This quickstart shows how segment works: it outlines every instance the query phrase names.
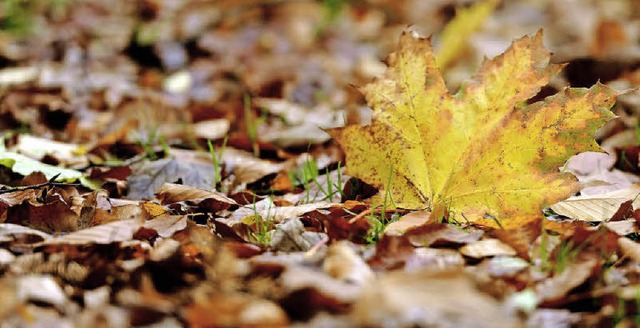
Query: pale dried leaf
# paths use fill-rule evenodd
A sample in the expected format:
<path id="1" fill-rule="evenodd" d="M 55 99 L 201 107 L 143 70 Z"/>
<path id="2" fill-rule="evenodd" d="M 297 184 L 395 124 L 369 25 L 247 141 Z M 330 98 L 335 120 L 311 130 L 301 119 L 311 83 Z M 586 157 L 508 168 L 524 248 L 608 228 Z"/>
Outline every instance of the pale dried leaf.
<path id="1" fill-rule="evenodd" d="M 8 223 L 0 223 L 0 237 L 21 235 L 26 234 L 36 235 L 40 237 L 45 240 L 51 239 L 52 236 L 46 233 L 39 230 L 35 229 L 16 224 Z"/>
<path id="2" fill-rule="evenodd" d="M 192 201 L 202 199 L 212 199 L 215 201 L 231 205 L 238 205 L 235 201 L 224 194 L 220 192 L 207 190 L 185 185 L 170 183 L 164 183 L 156 192 L 160 200 L 162 200 L 163 204 L 167 204 L 185 201 Z"/>
<path id="3" fill-rule="evenodd" d="M 167 182 L 172 183 L 181 180 L 183 184 L 199 188 L 211 188 L 215 179 L 214 165 L 210 162 L 205 162 L 187 161 L 182 158 L 165 158 L 154 161 L 146 161 L 132 166 L 133 172 L 127 181 L 128 183 L 129 191 L 127 196 L 134 199 L 153 198 L 155 191 Z"/>
<path id="4" fill-rule="evenodd" d="M 187 216 L 183 215 L 164 215 L 155 218 L 151 220 L 144 222 L 143 227 L 150 229 L 154 229 L 161 237 L 167 238 L 171 236 L 176 232 L 185 229 L 187 226 Z"/>
<path id="5" fill-rule="evenodd" d="M 306 213 L 323 208 L 328 208 L 334 205 L 333 203 L 323 202 L 293 206 L 275 206 L 269 198 L 265 199 L 248 206 L 243 206 L 233 212 L 228 221 L 231 225 L 242 222 L 245 218 L 249 218 L 252 222 L 257 214 L 262 220 L 264 220 L 274 223 L 279 223 L 285 220 L 300 216 Z"/>
<path id="6" fill-rule="evenodd" d="M 18 298 L 24 301 L 34 301 L 41 302 L 61 308 L 69 301 L 65 293 L 53 277 L 44 275 L 27 275 L 19 278 L 17 282 L 17 294 Z"/>
<path id="7" fill-rule="evenodd" d="M 397 271 L 389 273 L 367 287 L 363 292 L 361 297 L 355 305 L 353 316 L 359 326 L 377 326 L 381 323 L 389 327 L 518 327 L 520 322 L 515 316 L 505 311 L 495 299 L 478 291 L 471 280 L 460 269 L 456 270 L 425 270 L 410 272 Z"/>
<path id="8" fill-rule="evenodd" d="M 117 221 L 74 232 L 39 243 L 38 245 L 67 244 L 90 244 L 94 243 L 99 244 L 108 244 L 116 242 L 127 241 L 132 239 L 134 234 L 144 223 L 142 219 L 133 219 L 129 220 Z"/>
<path id="9" fill-rule="evenodd" d="M 195 136 L 201 138 L 214 140 L 224 138 L 228 132 L 230 128 L 230 122 L 226 119 L 215 119 L 213 120 L 209 120 L 197 122 L 192 125 L 193 132 Z"/>
<path id="10" fill-rule="evenodd" d="M 553 205 L 550 208 L 558 214 L 575 219 L 593 222 L 605 221 L 611 218 L 618 210 L 623 203 L 630 200 L 634 200 L 633 205 L 634 210 L 640 205 L 640 199 L 637 198 L 640 193 L 640 185 L 635 184 L 627 188 L 605 193 L 604 194 L 585 196 L 574 196 Z"/>
<path id="11" fill-rule="evenodd" d="M 372 270 L 354 250 L 353 246 L 348 241 L 340 241 L 333 244 L 328 248 L 326 257 L 323 263 L 323 270 L 332 277 L 343 281 L 363 285 L 373 280 L 375 276 Z"/>
<path id="12" fill-rule="evenodd" d="M 510 246 L 504 243 L 497 239 L 489 238 L 470 243 L 460 248 L 460 253 L 466 256 L 476 258 L 480 258 L 494 256 L 513 256 L 518 253 Z"/>
<path id="13" fill-rule="evenodd" d="M 390 235 L 395 235 L 395 236 L 404 234 L 409 229 L 423 225 L 428 222 L 431 214 L 431 212 L 425 211 L 416 211 L 407 214 L 401 217 L 397 220 L 386 226 L 383 234 Z"/>
<path id="14" fill-rule="evenodd" d="M 443 269 L 441 270 L 463 267 L 465 263 L 463 256 L 455 250 L 443 248 L 435 248 L 419 247 L 414 249 L 414 253 L 406 260 L 405 266 L 405 270 L 409 271 L 413 271 L 425 269 Z"/>
<path id="15" fill-rule="evenodd" d="M 410 230 L 407 234 L 410 242 L 415 246 L 428 246 L 441 243 L 468 244 L 476 241 L 485 233 L 481 230 L 464 230 L 449 224 L 439 223 L 432 223 Z"/>
<path id="16" fill-rule="evenodd" d="M 271 238 L 270 247 L 276 250 L 288 252 L 299 251 L 307 251 L 322 240 L 323 234 L 315 232 L 305 231 L 303 223 L 301 222 L 299 218 L 295 217 L 281 224 L 279 224 L 273 232 Z"/>
<path id="17" fill-rule="evenodd" d="M 630 239 L 625 237 L 618 238 L 618 246 L 623 256 L 627 256 L 636 263 L 640 264 L 640 244 Z"/>
<path id="18" fill-rule="evenodd" d="M 542 281 L 535 286 L 535 290 L 539 300 L 542 301 L 550 301 L 559 299 L 565 296 L 574 288 L 582 284 L 592 275 L 594 268 L 598 265 L 599 261 L 593 258 L 589 258 L 581 261 L 569 264 L 562 272 Z"/>
<path id="19" fill-rule="evenodd" d="M 603 223 L 605 227 L 614 232 L 620 236 L 624 236 L 633 233 L 638 232 L 637 224 L 635 219 L 626 219 L 628 220 L 615 221 L 605 222 Z"/>

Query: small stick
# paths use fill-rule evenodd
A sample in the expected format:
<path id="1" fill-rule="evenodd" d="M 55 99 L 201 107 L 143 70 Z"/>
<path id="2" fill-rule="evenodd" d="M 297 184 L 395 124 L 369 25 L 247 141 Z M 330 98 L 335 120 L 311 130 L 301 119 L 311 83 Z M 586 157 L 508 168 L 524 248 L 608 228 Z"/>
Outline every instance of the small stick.
<path id="1" fill-rule="evenodd" d="M 354 223 L 373 212 L 375 213 L 372 209 L 368 209 L 361 212 L 352 218 L 348 221 L 349 225 Z M 385 214 L 388 213 L 404 213 L 408 210 L 400 209 L 387 209 L 383 211 L 381 209 L 378 213 L 384 212 Z"/>
<path id="2" fill-rule="evenodd" d="M 46 182 L 44 183 L 34 185 L 19 187 L 15 187 L 3 190 L 0 190 L 0 194 L 4 194 L 9 193 L 23 191 L 33 189 L 39 189 L 43 187 L 52 186 L 57 186 L 61 187 L 66 186 L 78 186 L 81 184 L 77 183 L 62 183 L 54 182 L 56 178 L 58 178 L 60 174 L 61 173 L 58 173 Z"/>
<path id="3" fill-rule="evenodd" d="M 329 237 L 328 236 L 324 236 L 322 240 L 321 240 L 317 243 L 305 253 L 305 257 L 308 257 L 306 258 L 313 256 L 317 251 L 318 253 L 319 249 L 329 241 Z"/>

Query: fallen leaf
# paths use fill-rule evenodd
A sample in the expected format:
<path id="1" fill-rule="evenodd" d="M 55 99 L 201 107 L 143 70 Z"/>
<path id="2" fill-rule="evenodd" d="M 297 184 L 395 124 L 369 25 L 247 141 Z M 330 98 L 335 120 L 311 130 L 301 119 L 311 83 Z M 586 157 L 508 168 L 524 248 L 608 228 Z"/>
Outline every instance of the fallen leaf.
<path id="1" fill-rule="evenodd" d="M 374 256 L 368 260 L 368 262 L 372 268 L 380 269 L 379 268 L 388 270 L 402 268 L 415 253 L 415 247 L 409 240 L 406 235 L 398 236 L 384 235 L 376 244 Z"/>
<path id="2" fill-rule="evenodd" d="M 126 220 L 118 221 L 97 226 L 86 229 L 73 232 L 59 237 L 49 239 L 43 242 L 36 244 L 39 245 L 72 244 L 107 244 L 124 241 L 132 240 L 135 232 L 143 225 L 143 221 L 140 219 L 132 219 L 130 220 Z"/>
<path id="3" fill-rule="evenodd" d="M 640 194 L 640 184 L 634 184 L 629 187 L 622 189 L 597 195 L 582 196 L 574 196 L 555 204 L 550 207 L 555 213 L 575 219 L 593 222 L 607 221 L 613 217 L 620 208 L 622 204 L 633 199 L 632 205 L 634 209 L 638 208 L 640 204 L 640 200 L 638 197 Z"/>
<path id="4" fill-rule="evenodd" d="M 47 155 L 53 156 L 56 160 L 61 162 L 66 166 L 78 167 L 79 166 L 85 166 L 89 164 L 86 156 L 81 156 L 84 151 L 82 145 L 64 143 L 55 141 L 48 139 L 25 134 L 21 134 L 16 144 L 10 148 L 11 150 L 34 159 L 41 159 Z"/>
<path id="5" fill-rule="evenodd" d="M 627 219 L 625 220 L 609 222 L 605 222 L 603 223 L 606 228 L 614 232 L 620 236 L 624 236 L 628 235 L 632 233 L 638 233 L 638 228 L 636 224 L 636 219 Z"/>
<path id="6" fill-rule="evenodd" d="M 167 238 L 172 236 L 176 232 L 185 229 L 187 226 L 187 217 L 182 215 L 164 215 L 155 218 L 151 220 L 144 222 L 143 227 L 149 229 L 153 229 L 162 237 Z"/>
<path id="7" fill-rule="evenodd" d="M 491 258 L 487 261 L 483 262 L 482 265 L 485 265 L 490 275 L 494 277 L 512 277 L 516 274 L 522 271 L 530 266 L 530 262 L 518 257 L 506 256 L 499 256 Z"/>
<path id="8" fill-rule="evenodd" d="M 497 239 L 490 239 L 485 239 L 474 242 L 466 245 L 460 248 L 460 253 L 466 256 L 476 258 L 481 258 L 485 257 L 506 255 L 507 256 L 513 256 L 518 253 L 510 246 L 504 243 Z"/>
<path id="9" fill-rule="evenodd" d="M 345 151 L 347 164 L 347 173 L 386 191 L 400 208 L 433 208 L 440 206 L 469 221 L 495 227 L 511 228 L 541 218 L 541 208 L 566 198 L 580 188 L 574 177 L 557 171 L 567 158 L 580 152 L 601 150 L 592 136 L 601 125 L 615 116 L 608 109 L 614 104 L 617 92 L 601 84 L 585 89 L 570 88 L 546 99 L 529 105 L 522 103 L 535 95 L 563 66 L 549 64 L 550 53 L 542 47 L 542 33 L 515 41 L 504 54 L 485 62 L 474 80 L 462 86 L 459 93 L 452 97 L 438 72 L 429 41 L 406 32 L 401 36 L 397 51 L 389 57 L 389 68 L 384 76 L 361 89 L 374 111 L 372 123 L 367 126 L 351 126 L 330 131 Z"/>
<path id="10" fill-rule="evenodd" d="M 539 301 L 552 301 L 560 299 L 568 294 L 571 290 L 585 282 L 593 273 L 599 261 L 592 258 L 588 258 L 574 263 L 570 263 L 562 272 L 542 281 L 535 286 L 535 290 L 538 297 Z"/>
<path id="11" fill-rule="evenodd" d="M 349 282 L 354 284 L 363 285 L 372 281 L 375 277 L 373 272 L 370 268 L 354 250 L 353 246 L 348 241 L 340 241 L 333 244 L 328 248 L 327 253 L 322 266 L 324 271 L 332 277 L 342 281 Z"/>
<path id="12" fill-rule="evenodd" d="M 476 242 L 483 234 L 483 230 L 475 230 L 471 229 L 465 230 L 449 224 L 439 223 L 431 223 L 409 230 L 405 235 L 413 245 L 418 247 L 420 246 L 424 247 L 433 245 L 438 246 L 449 244 L 466 244 Z"/>
<path id="13" fill-rule="evenodd" d="M 217 327 L 224 326 L 261 327 L 283 327 L 288 325 L 288 319 L 286 314 L 281 307 L 271 301 L 237 293 L 228 295 L 213 295 L 206 299 L 196 299 L 194 303 L 187 306 L 183 310 L 185 319 L 189 326 L 196 327 Z M 215 309 L 215 314 L 212 316 L 212 309 Z"/>
<path id="14" fill-rule="evenodd" d="M 257 158 L 248 152 L 230 148 L 226 148 L 222 153 L 222 160 L 225 166 L 225 169 L 235 174 L 238 183 L 252 183 L 270 174 L 276 173 L 283 169 L 283 164 Z"/>
<path id="15" fill-rule="evenodd" d="M 640 245 L 636 242 L 630 239 L 625 237 L 618 238 L 618 246 L 622 257 L 628 256 L 632 260 L 640 265 Z"/>
<path id="16" fill-rule="evenodd" d="M 584 196 L 592 196 L 630 187 L 632 184 L 640 182 L 640 177 L 631 173 L 612 168 L 616 161 L 614 157 L 606 153 L 585 152 L 572 157 L 567 162 L 564 168 L 567 172 L 573 173 L 583 185 L 580 194 Z"/>
<path id="17" fill-rule="evenodd" d="M 8 223 L 0 223 L 0 237 L 5 237 L 23 235 L 33 235 L 37 236 L 43 240 L 47 240 L 53 237 L 52 236 L 39 230 L 30 228 L 25 226 L 16 224 Z"/>
<path id="18" fill-rule="evenodd" d="M 471 280 L 463 272 L 461 268 L 452 270 L 423 270 L 406 273 L 401 271 L 392 272 L 379 279 L 364 290 L 360 299 L 356 302 L 353 314 L 358 326 L 377 326 L 382 322 L 391 327 L 519 327 L 519 321 L 513 314 L 509 314 L 495 299 L 477 290 Z"/>
<path id="19" fill-rule="evenodd" d="M 217 119 L 213 120 L 209 120 L 197 122 L 192 125 L 193 132 L 197 137 L 201 138 L 210 139 L 214 140 L 224 138 L 228 132 L 230 127 L 230 122 L 226 119 Z"/>
<path id="20" fill-rule="evenodd" d="M 426 211 L 415 211 L 402 216 L 398 220 L 391 223 L 385 227 L 384 234 L 391 235 L 400 235 L 406 232 L 407 230 L 421 226 L 427 223 L 431 217 L 431 213 Z"/>
<path id="21" fill-rule="evenodd" d="M 294 206 L 276 206 L 270 198 L 265 199 L 248 206 L 243 206 L 234 211 L 232 215 L 227 219 L 231 223 L 238 223 L 244 221 L 245 218 L 253 218 L 257 215 L 263 219 L 275 224 L 291 218 L 298 217 L 306 213 L 322 208 L 328 208 L 335 204 L 324 202 L 319 202 L 310 204 L 306 204 Z"/>
<path id="22" fill-rule="evenodd" d="M 406 259 L 406 263 L 404 269 L 407 271 L 414 271 L 428 269 L 434 269 L 445 270 L 463 267 L 465 263 L 463 256 L 457 251 L 450 249 L 431 248 L 423 247 L 417 247 L 412 254 Z"/>
<path id="23" fill-rule="evenodd" d="M 307 251 L 323 239 L 323 234 L 309 231 L 305 231 L 304 225 L 299 218 L 294 217 L 281 224 L 277 225 L 271 236 L 270 247 L 276 250 L 287 252 L 300 251 Z"/>
<path id="24" fill-rule="evenodd" d="M 40 275 L 27 275 L 19 278 L 17 282 L 17 297 L 23 301 L 27 301 L 28 300 L 41 302 L 52 305 L 60 309 L 69 301 L 65 293 L 60 286 L 52 276 Z"/>
<path id="25" fill-rule="evenodd" d="M 43 231 L 49 233 L 74 231 L 78 229 L 78 214 L 73 211 L 60 193 L 50 191 L 48 195 L 43 199 L 36 197 L 22 201 L 21 204 L 10 207 L 6 212 L 6 223 L 13 223 L 22 225 Z"/>
<path id="26" fill-rule="evenodd" d="M 133 171 L 128 180 L 129 191 L 127 197 L 135 199 L 153 198 L 155 192 L 166 182 L 173 183 L 181 179 L 183 184 L 198 188 L 212 188 L 215 177 L 214 164 L 208 163 L 188 162 L 174 158 L 165 158 L 155 161 L 146 161 L 132 166 Z"/>
<path id="27" fill-rule="evenodd" d="M 529 255 L 531 246 L 540 235 L 542 231 L 542 221 L 534 221 L 513 229 L 497 229 L 492 232 L 492 235 L 501 241 L 515 249 L 519 257 L 529 260 Z"/>
<path id="28" fill-rule="evenodd" d="M 156 192 L 158 198 L 165 204 L 187 201 L 192 201 L 201 206 L 214 212 L 227 209 L 233 206 L 237 206 L 236 202 L 222 193 L 215 191 L 211 191 L 189 186 L 170 183 L 164 183 Z"/>

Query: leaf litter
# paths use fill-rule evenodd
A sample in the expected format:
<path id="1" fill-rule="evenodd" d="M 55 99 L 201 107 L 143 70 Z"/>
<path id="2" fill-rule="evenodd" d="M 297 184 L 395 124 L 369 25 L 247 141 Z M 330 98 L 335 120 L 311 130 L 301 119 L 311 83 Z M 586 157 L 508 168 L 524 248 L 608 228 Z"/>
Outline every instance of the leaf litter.
<path id="1" fill-rule="evenodd" d="M 103 323 L 109 326 L 279 327 L 284 326 L 435 326 L 439 327 L 606 326 L 637 324 L 638 217 L 636 205 L 638 177 L 637 104 L 630 89 L 637 87 L 638 45 L 632 41 L 640 18 L 629 0 L 610 5 L 564 1 L 478 1 L 468 6 L 452 1 L 433 3 L 415 1 L 185 2 L 173 5 L 151 1 L 110 5 L 78 0 L 40 5 L 14 2 L 1 3 L 0 59 L 0 124 L 4 141 L 0 158 L 0 277 L 1 321 L 8 326 L 66 325 L 83 327 Z M 582 151 L 600 151 L 599 143 L 610 155 L 587 153 L 564 161 Z M 406 30 L 408 26 L 433 39 L 425 40 Z"/>

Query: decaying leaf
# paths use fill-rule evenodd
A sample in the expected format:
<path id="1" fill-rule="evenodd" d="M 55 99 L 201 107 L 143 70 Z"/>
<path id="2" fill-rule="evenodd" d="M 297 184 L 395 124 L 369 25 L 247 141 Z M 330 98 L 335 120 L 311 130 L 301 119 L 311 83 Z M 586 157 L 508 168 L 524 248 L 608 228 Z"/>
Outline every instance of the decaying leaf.
<path id="1" fill-rule="evenodd" d="M 515 41 L 505 53 L 485 63 L 473 80 L 463 85 L 457 94 L 450 95 L 438 70 L 429 40 L 406 32 L 401 37 L 397 51 L 388 58 L 389 68 L 384 76 L 361 89 L 374 111 L 371 125 L 351 126 L 331 131 L 346 153 L 347 173 L 377 187 L 387 189 L 398 207 L 406 208 L 445 207 L 458 219 L 491 226 L 514 227 L 541 217 L 541 209 L 571 195 L 580 187 L 572 175 L 558 171 L 568 157 L 584 151 L 601 151 L 592 136 L 599 127 L 614 116 L 609 110 L 616 98 L 616 92 L 600 83 L 589 89 L 569 88 L 538 102 L 526 104 L 563 66 L 549 63 L 550 53 L 542 47 L 542 33 Z"/>
<path id="2" fill-rule="evenodd" d="M 399 271 L 393 272 L 381 278 L 374 284 L 365 289 L 362 296 L 355 305 L 354 316 L 360 326 L 375 326 L 383 322 L 388 326 L 408 327 L 412 326 L 429 327 L 518 327 L 518 319 L 504 310 L 497 301 L 485 294 L 479 292 L 473 285 L 472 281 L 460 269 L 450 270 L 421 270 L 409 273 Z"/>
<path id="3" fill-rule="evenodd" d="M 535 289 L 539 300 L 542 301 L 551 301 L 560 299 L 568 293 L 574 288 L 585 282 L 592 274 L 599 262 L 597 259 L 589 258 L 570 264 L 565 270 L 551 278 L 545 280 L 536 285 Z"/>
<path id="4" fill-rule="evenodd" d="M 575 219 L 593 222 L 605 221 L 611 219 L 614 215 L 618 211 L 622 204 L 633 199 L 632 208 L 637 208 L 640 203 L 640 199 L 637 198 L 640 193 L 640 185 L 635 184 L 626 188 L 596 195 L 583 195 L 571 197 L 550 207 L 554 211 L 559 214 Z"/>
<path id="5" fill-rule="evenodd" d="M 618 246 L 623 256 L 627 256 L 631 259 L 637 263 L 640 263 L 640 245 L 637 243 L 625 237 L 623 237 L 618 239 Z"/>
<path id="6" fill-rule="evenodd" d="M 466 245 L 460 248 L 459 252 L 460 251 L 463 255 L 475 258 L 480 258 L 484 257 L 504 255 L 509 256 L 514 256 L 517 252 L 510 246 L 504 243 L 497 239 L 488 238 L 486 239 L 480 240 Z"/>
<path id="7" fill-rule="evenodd" d="M 163 204 L 168 204 L 178 202 L 186 201 L 188 200 L 199 204 L 201 208 L 207 209 L 213 211 L 224 210 L 237 205 L 235 201 L 221 193 L 214 190 L 210 191 L 188 186 L 170 183 L 164 183 L 157 191 L 158 198 L 162 200 Z"/>
<path id="8" fill-rule="evenodd" d="M 99 244 L 107 244 L 124 241 L 131 240 L 134 234 L 145 223 L 140 219 L 127 220 L 117 221 L 73 232 L 56 238 L 52 238 L 38 244 L 41 245 L 70 244 L 90 244 L 94 243 Z"/>
<path id="9" fill-rule="evenodd" d="M 212 187 L 215 180 L 215 175 L 213 165 L 209 163 L 204 163 L 180 161 L 175 158 L 166 158 L 155 161 L 139 163 L 133 167 L 133 173 L 128 180 L 129 190 L 128 197 L 133 199 L 152 198 L 155 191 L 159 188 L 166 182 L 172 183 L 181 180 L 184 184 L 198 188 L 208 188 Z"/>
<path id="10" fill-rule="evenodd" d="M 323 270 L 331 276 L 337 279 L 355 284 L 362 285 L 371 281 L 374 279 L 374 274 L 370 267 L 358 256 L 351 245 L 346 241 L 339 241 L 328 248 L 326 257 L 323 263 Z"/>
<path id="11" fill-rule="evenodd" d="M 307 251 L 322 240 L 323 236 L 322 234 L 316 232 L 306 231 L 303 224 L 298 217 L 294 217 L 281 224 L 277 225 L 271 236 L 270 248 L 271 247 L 276 250 L 289 252 L 298 251 Z"/>

